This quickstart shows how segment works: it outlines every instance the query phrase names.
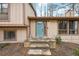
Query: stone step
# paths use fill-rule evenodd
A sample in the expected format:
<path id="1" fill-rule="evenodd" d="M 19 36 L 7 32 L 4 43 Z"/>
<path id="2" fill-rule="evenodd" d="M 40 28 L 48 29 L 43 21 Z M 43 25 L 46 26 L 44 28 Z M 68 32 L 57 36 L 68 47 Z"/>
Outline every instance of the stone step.
<path id="1" fill-rule="evenodd" d="M 48 48 L 51 47 L 47 44 L 45 43 L 39 44 L 41 43 L 36 44 L 38 43 L 31 43 L 30 46 L 30 48 Z"/>
<path id="2" fill-rule="evenodd" d="M 50 41 L 52 40 L 44 39 L 45 40 L 39 39 L 30 39 L 24 43 L 24 46 L 28 48 L 28 50 L 27 54 L 31 56 L 50 56 L 51 55 L 50 46 Z"/>
<path id="3" fill-rule="evenodd" d="M 31 40 L 28 41 L 31 42 L 35 42 L 40 43 L 45 42 L 49 42 L 51 40 L 41 40 L 39 39 L 35 40 L 31 39 Z"/>
<path id="4" fill-rule="evenodd" d="M 50 49 L 29 49 L 28 51 L 28 55 L 30 55 L 35 56 L 33 55 L 38 56 L 36 55 L 41 56 L 42 55 L 43 56 L 44 55 L 49 56 L 47 55 L 51 55 Z"/>
<path id="5" fill-rule="evenodd" d="M 30 46 L 31 47 L 49 47 L 49 44 L 43 43 L 42 44 L 38 43 L 39 44 L 35 43 L 31 43 Z"/>

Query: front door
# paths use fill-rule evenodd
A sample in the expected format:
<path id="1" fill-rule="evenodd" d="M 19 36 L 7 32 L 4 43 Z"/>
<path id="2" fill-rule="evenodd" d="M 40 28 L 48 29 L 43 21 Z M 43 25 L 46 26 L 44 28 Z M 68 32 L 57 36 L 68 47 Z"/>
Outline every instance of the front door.
<path id="1" fill-rule="evenodd" d="M 41 21 L 37 21 L 36 24 L 36 35 L 38 38 L 42 38 L 44 35 L 44 23 Z"/>

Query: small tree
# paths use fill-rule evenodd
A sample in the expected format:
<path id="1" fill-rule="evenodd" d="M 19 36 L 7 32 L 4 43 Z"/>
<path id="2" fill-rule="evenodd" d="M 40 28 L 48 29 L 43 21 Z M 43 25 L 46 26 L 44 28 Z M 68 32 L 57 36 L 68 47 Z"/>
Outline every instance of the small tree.
<path id="1" fill-rule="evenodd" d="M 60 36 L 58 36 L 54 39 L 56 40 L 56 44 L 59 44 L 57 45 L 61 44 L 61 40 L 62 40 Z"/>
<path id="2" fill-rule="evenodd" d="M 73 52 L 74 55 L 79 56 L 79 48 L 76 48 Z"/>

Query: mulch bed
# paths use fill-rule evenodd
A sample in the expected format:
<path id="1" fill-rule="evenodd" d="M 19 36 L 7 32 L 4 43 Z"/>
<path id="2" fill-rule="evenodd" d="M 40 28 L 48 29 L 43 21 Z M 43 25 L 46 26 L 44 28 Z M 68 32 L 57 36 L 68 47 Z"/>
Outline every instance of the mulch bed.
<path id="1" fill-rule="evenodd" d="M 12 43 L 7 45 L 3 48 L 0 48 L 0 56 L 26 56 L 27 54 L 28 49 L 24 47 L 23 43 Z M 74 49 L 79 48 L 79 44 L 70 43 L 64 42 L 60 45 L 60 46 L 54 49 L 51 49 L 52 56 L 73 56 L 74 55 L 73 52 Z"/>
<path id="2" fill-rule="evenodd" d="M 12 43 L 10 44 L 9 44 L 3 48 L 0 48 L 0 56 L 23 56 L 27 55 L 27 53 L 28 49 L 24 47 L 23 43 Z"/>
<path id="3" fill-rule="evenodd" d="M 73 51 L 74 49 L 79 48 L 79 44 L 70 43 L 66 42 L 62 42 L 64 43 L 60 43 L 62 44 L 54 49 L 51 49 L 51 52 L 53 56 L 74 56 Z"/>

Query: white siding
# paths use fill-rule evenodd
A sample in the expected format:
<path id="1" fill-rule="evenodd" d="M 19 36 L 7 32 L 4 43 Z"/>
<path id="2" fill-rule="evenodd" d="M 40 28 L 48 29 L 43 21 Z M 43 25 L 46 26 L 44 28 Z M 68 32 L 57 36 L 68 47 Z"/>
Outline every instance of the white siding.
<path id="1" fill-rule="evenodd" d="M 36 28 L 35 21 L 31 21 L 31 25 L 30 28 L 31 34 L 30 32 L 31 37 L 35 37 L 35 31 L 36 33 L 35 26 Z"/>
<path id="2" fill-rule="evenodd" d="M 3 30 L 0 30 L 0 41 L 1 41 L 5 40 L 2 38 L 4 38 L 3 34 Z"/>
<path id="3" fill-rule="evenodd" d="M 3 23 L 3 25 L 8 24 L 13 24 L 11 25 L 16 24 L 23 24 L 23 5 L 19 3 L 20 4 L 13 3 L 8 5 L 10 5 L 9 11 L 8 9 L 9 13 L 8 17 L 9 21 L 0 22 L 1 26 Z"/>
<path id="4" fill-rule="evenodd" d="M 0 22 L 0 26 L 2 26 L 2 25 L 9 25 L 10 23 L 11 25 L 24 25 L 24 19 L 25 19 L 25 22 L 27 26 L 29 24 L 29 21 L 28 21 L 28 16 L 35 16 L 33 9 L 31 7 L 28 3 L 24 4 L 25 6 L 24 8 L 25 10 L 23 10 L 23 4 L 22 3 L 11 3 L 11 4 L 9 4 L 10 5 L 10 7 L 8 11 L 9 11 L 8 19 L 9 19 L 9 21 L 2 21 L 2 22 Z M 24 15 L 25 15 L 25 16 Z M 25 17 L 25 18 L 24 18 Z"/>
<path id="5" fill-rule="evenodd" d="M 4 37 L 4 31 L 2 30 L 0 30 L 0 43 L 18 43 L 16 42 L 23 43 L 27 38 L 27 36 L 26 29 L 18 29 L 16 32 L 16 37 L 14 41 L 6 40 L 5 42 Z"/>
<path id="6" fill-rule="evenodd" d="M 48 22 L 47 23 L 47 36 L 50 38 L 55 37 L 57 35 L 58 31 L 57 25 L 57 21 L 50 21 Z"/>
<path id="7" fill-rule="evenodd" d="M 35 16 L 33 9 L 31 8 L 29 4 L 26 3 L 25 6 L 25 24 L 28 25 L 29 25 L 29 22 L 27 17 L 30 16 Z"/>
<path id="8" fill-rule="evenodd" d="M 24 42 L 27 38 L 26 29 L 22 30 L 17 30 L 17 35 L 16 33 L 17 39 L 16 37 L 17 41 L 18 42 Z"/>

